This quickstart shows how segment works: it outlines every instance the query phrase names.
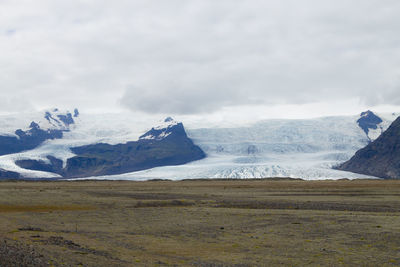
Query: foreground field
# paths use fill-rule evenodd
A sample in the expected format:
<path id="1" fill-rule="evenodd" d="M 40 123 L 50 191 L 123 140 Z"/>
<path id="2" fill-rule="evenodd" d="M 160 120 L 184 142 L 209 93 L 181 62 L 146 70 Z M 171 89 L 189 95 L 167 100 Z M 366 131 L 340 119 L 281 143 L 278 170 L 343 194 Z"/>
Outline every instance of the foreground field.
<path id="1" fill-rule="evenodd" d="M 342 265 L 363 266 L 400 266 L 400 181 L 387 181 L 365 180 L 343 181 L 235 180 L 201 180 L 176 182 L 168 181 L 132 182 L 122 181 L 40 182 L 0 182 L 0 265 L 37 266 L 219 266 L 338 266 Z"/>

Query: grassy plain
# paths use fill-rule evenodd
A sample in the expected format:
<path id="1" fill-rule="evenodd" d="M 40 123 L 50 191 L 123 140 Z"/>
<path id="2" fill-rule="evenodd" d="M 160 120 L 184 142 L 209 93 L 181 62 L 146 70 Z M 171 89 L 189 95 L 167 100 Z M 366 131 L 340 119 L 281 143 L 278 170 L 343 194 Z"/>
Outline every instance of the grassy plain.
<path id="1" fill-rule="evenodd" d="M 2 259 L 6 264 L 49 266 L 231 266 L 400 266 L 400 181 L 357 180 L 327 181 L 265 180 L 225 180 L 159 181 L 138 182 L 118 181 L 0 182 L 0 267 Z M 23 259 L 16 251 L 31 255 L 36 259 Z"/>

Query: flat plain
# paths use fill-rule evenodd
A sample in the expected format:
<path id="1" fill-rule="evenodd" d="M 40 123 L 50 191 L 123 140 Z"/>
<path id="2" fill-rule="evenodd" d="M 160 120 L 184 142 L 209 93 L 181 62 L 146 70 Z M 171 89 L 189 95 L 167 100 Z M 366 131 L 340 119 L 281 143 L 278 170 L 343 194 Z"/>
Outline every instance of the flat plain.
<path id="1" fill-rule="evenodd" d="M 135 182 L 131 181 L 67 181 L 45 182 L 11 181 L 0 182 L 0 266 L 319 266 L 400 266 L 400 180 L 369 180 L 311 181 L 276 179 L 255 180 L 203 180 Z"/>

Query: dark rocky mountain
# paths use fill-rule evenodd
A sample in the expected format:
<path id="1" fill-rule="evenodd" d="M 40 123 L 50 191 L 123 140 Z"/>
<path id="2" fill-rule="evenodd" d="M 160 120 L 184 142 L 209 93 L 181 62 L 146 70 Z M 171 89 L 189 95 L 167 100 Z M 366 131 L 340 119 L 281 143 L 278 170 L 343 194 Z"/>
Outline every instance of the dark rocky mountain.
<path id="1" fill-rule="evenodd" d="M 22 168 L 33 170 L 49 172 L 53 173 L 62 174 L 63 172 L 63 161 L 52 156 L 46 156 L 49 161 L 49 163 L 42 160 L 20 160 L 16 161 L 16 165 L 17 165 Z"/>
<path id="2" fill-rule="evenodd" d="M 21 178 L 21 175 L 19 173 L 11 171 L 8 171 L 0 168 L 0 180 L 3 179 L 11 179 L 9 178 L 16 179 Z"/>
<path id="3" fill-rule="evenodd" d="M 205 153 L 188 138 L 182 123 L 176 123 L 172 119 L 166 118 L 164 127 L 157 127 L 152 129 L 140 137 L 138 141 L 134 141 L 121 144 L 113 145 L 102 143 L 71 148 L 71 151 L 77 155 L 68 159 L 65 169 L 61 160 L 48 156 L 49 162 L 37 160 L 21 160 L 16 162 L 17 165 L 23 168 L 57 173 L 64 177 L 83 177 L 119 174 L 143 170 L 155 167 L 164 166 L 185 164 L 189 162 L 205 158 Z"/>
<path id="4" fill-rule="evenodd" d="M 364 148 L 356 152 L 356 154 L 348 161 L 336 167 L 336 169 L 374 176 L 384 178 L 400 179 L 400 117 L 398 117 L 384 133 L 373 142 L 369 144 Z"/>
<path id="5" fill-rule="evenodd" d="M 366 134 L 368 136 L 370 129 L 377 129 L 379 124 L 383 122 L 381 118 L 374 114 L 372 111 L 369 110 L 365 112 L 362 112 L 360 116 L 361 116 L 360 119 L 357 120 L 357 122 L 359 126 Z"/>
<path id="6" fill-rule="evenodd" d="M 79 112 L 77 108 L 75 108 L 74 111 L 74 116 L 72 117 L 76 117 L 74 118 L 78 117 L 80 113 Z"/>
<path id="7" fill-rule="evenodd" d="M 74 123 L 71 113 L 53 115 L 51 112 L 45 112 L 44 119 L 48 122 L 49 128 L 42 129 L 38 123 L 33 120 L 26 131 L 19 129 L 15 131 L 15 136 L 0 136 L 0 155 L 3 155 L 15 153 L 36 148 L 45 141 L 51 139 L 58 139 L 63 137 L 63 132 L 69 131 L 69 126 Z M 56 108 L 53 112 L 57 113 L 58 111 Z"/>

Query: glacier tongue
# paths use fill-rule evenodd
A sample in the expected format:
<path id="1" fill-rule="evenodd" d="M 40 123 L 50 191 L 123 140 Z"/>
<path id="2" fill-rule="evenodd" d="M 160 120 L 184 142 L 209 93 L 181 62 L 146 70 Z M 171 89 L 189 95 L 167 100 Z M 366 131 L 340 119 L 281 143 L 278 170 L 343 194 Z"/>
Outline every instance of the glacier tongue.
<path id="1" fill-rule="evenodd" d="M 331 164 L 327 162 L 323 162 L 311 164 L 310 162 L 298 162 L 296 165 L 291 162 L 271 163 L 266 161 L 259 164 L 234 164 L 232 158 L 230 163 L 228 157 L 220 158 L 215 158 L 211 157 L 200 161 L 180 166 L 175 166 L 161 167 L 148 170 L 125 174 L 97 177 L 92 177 L 92 179 L 138 180 L 161 179 L 169 179 L 173 180 L 186 179 L 217 178 L 231 178 L 235 179 L 246 178 L 257 178 L 280 177 L 301 178 L 307 180 L 334 179 L 349 178 L 347 179 L 364 178 L 373 178 L 373 177 L 335 170 L 330 169 Z"/>
<path id="2" fill-rule="evenodd" d="M 123 179 L 142 180 L 162 178 L 169 179 L 204 178 L 251 178 L 282 177 L 301 178 L 311 180 L 317 179 L 364 178 L 374 178 L 357 174 L 333 170 L 331 167 L 350 158 L 354 152 L 368 144 L 369 139 L 357 123 L 358 116 L 341 116 L 302 120 L 270 120 L 259 122 L 247 127 L 217 128 L 198 128 L 192 127 L 187 129 L 188 136 L 207 153 L 207 158 L 202 160 L 181 166 L 172 166 L 156 168 L 138 172 L 112 176 L 96 177 L 103 179 Z"/>

